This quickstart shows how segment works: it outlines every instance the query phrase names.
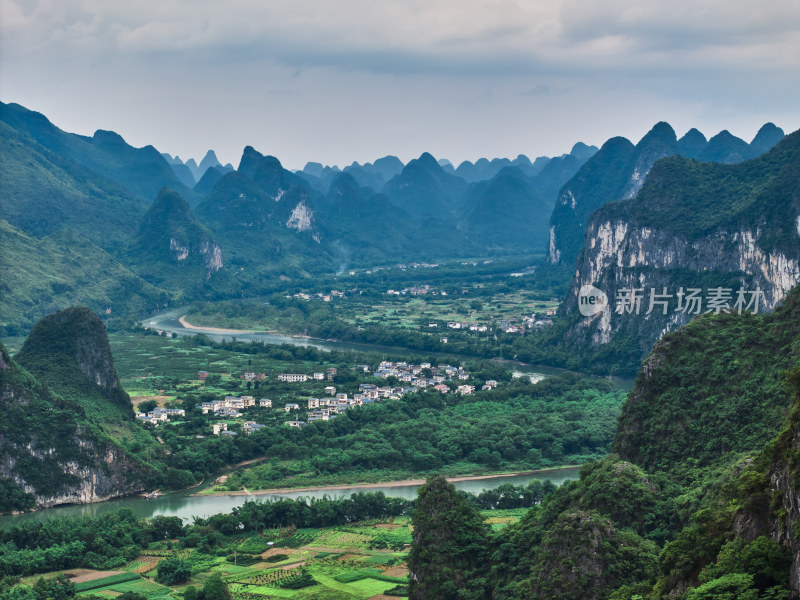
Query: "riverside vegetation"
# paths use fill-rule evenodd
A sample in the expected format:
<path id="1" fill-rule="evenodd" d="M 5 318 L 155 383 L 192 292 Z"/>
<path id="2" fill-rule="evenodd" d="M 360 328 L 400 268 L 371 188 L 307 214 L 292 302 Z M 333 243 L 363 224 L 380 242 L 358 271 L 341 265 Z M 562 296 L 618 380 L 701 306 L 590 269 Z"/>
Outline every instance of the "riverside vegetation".
<path id="1" fill-rule="evenodd" d="M 380 515 L 368 512 L 358 518 L 382 518 L 396 509 L 411 514 L 411 552 L 403 559 L 414 575 L 401 590 L 412 598 L 607 598 L 616 600 L 684 598 L 688 600 L 731 598 L 763 599 L 786 598 L 793 587 L 797 538 L 794 534 L 800 520 L 793 502 L 797 492 L 799 432 L 800 371 L 796 366 L 800 297 L 798 288 L 774 314 L 755 316 L 707 315 L 665 338 L 655 348 L 625 404 L 610 457 L 583 466 L 579 479 L 547 493 L 543 490 L 528 496 L 533 505 L 518 521 L 496 529 L 478 513 L 479 505 L 435 476 L 422 488 L 414 507 L 404 501 L 381 500 L 381 495 L 360 495 L 365 506 L 379 506 Z M 217 539 L 261 528 L 296 526 L 299 546 L 310 540 L 303 529 L 328 523 L 327 518 L 350 520 L 333 505 L 280 502 L 261 509 L 257 503 L 194 524 Z M 271 589 L 274 576 L 252 582 L 268 584 L 268 589 L 247 592 L 228 576 L 209 584 L 240 598 L 282 596 Z M 183 559 L 190 564 L 167 563 L 164 568 L 185 578 L 202 569 Z M 725 413 L 719 399 L 740 397 L 749 408 Z M 328 576 L 309 568 L 299 581 L 324 585 Z M 746 434 L 723 444 L 727 424 Z M 181 552 L 181 537 L 168 535 L 174 548 L 164 554 Z M 687 429 L 697 431 L 689 445 L 678 434 Z M 335 588 L 316 597 L 333 598 L 344 589 Z M 750 368 L 734 368 L 732 361 L 749 361 Z M 697 357 L 711 353 L 717 359 L 700 362 Z M 650 444 L 657 444 L 654 453 L 642 453 Z M 17 583 L 14 594 L 28 593 Z M 42 582 L 41 589 L 62 584 Z M 5 551 L 24 551 L 8 544 Z M 510 492 L 509 498 L 524 496 L 521 492 Z M 132 547 L 128 562 L 140 550 Z M 424 543 L 430 536 L 437 544 Z"/>
<path id="2" fill-rule="evenodd" d="M 431 476 L 414 504 L 359 494 L 347 500 L 258 504 L 189 524 L 162 517 L 140 523 L 129 514 L 2 527 L 0 595 L 21 599 L 102 598 L 367 598 L 392 593 L 416 599 L 765 600 L 800 597 L 798 369 L 798 294 L 794 269 L 773 273 L 772 266 L 797 260 L 798 135 L 765 125 L 750 145 L 724 132 L 708 141 L 695 129 L 680 139 L 662 122 L 636 145 L 615 137 L 598 150 L 578 144 L 564 157 L 444 166 L 427 152 L 405 165 L 390 157 L 340 173 L 312 166 L 297 174 L 248 146 L 237 169 L 219 170 L 193 188 L 153 147 L 134 149 L 113 132 L 99 131 L 92 137 L 70 135 L 21 105 L 0 104 L 0 213 L 0 330 L 15 351 L 0 347 L 0 495 L 4 512 L 187 486 L 250 458 L 265 461 L 233 470 L 221 485 L 232 488 L 391 478 L 421 473 Z M 150 335 L 133 324 L 142 315 L 193 302 L 192 316 L 254 318 L 313 335 L 404 347 L 409 361 L 465 363 L 477 381 L 499 380 L 497 389 L 463 397 L 422 392 L 350 411 L 334 420 L 297 430 L 283 425 L 289 413 L 258 409 L 252 416 L 268 426 L 252 435 L 210 436 L 211 418 L 192 407 L 227 393 L 270 395 L 276 402 L 297 400 L 297 387 L 243 381 L 239 373 L 337 369 L 337 387 L 360 383 L 352 366 L 390 355 L 363 355 Z M 669 268 L 681 281 L 706 284 L 759 283 L 783 304 L 771 315 L 704 315 L 656 343 L 666 324 L 652 320 L 613 335 L 610 343 L 595 347 L 594 333 L 568 314 L 574 286 L 591 268 L 598 219 L 614 220 L 621 230 L 657 232 L 656 254 L 643 265 L 613 259 L 599 274 L 609 282 L 666 272 L 657 256 L 663 247 L 693 248 Z M 437 475 L 540 467 L 583 461 L 580 480 L 554 490 L 535 485 L 476 500 L 458 493 Z M 627 400 L 608 382 L 565 374 L 534 385 L 483 359 L 500 357 L 614 375 L 641 371 Z M 565 299 L 553 324 L 522 335 L 501 330 L 435 332 L 409 313 L 419 307 L 427 321 L 503 321 L 545 311 Z M 134 421 L 128 390 L 140 401 L 188 409 L 185 417 L 153 430 Z M 352 305 L 294 302 L 283 297 L 344 288 Z M 427 285 L 448 293 L 421 302 L 388 296 L 386 291 Z M 753 232 L 752 249 L 719 254 L 715 240 Z M 62 575 L 76 568 L 123 571 L 116 573 Z M 260 308 L 238 302 L 245 297 L 267 298 Z M 201 368 L 213 374 L 202 383 L 194 379 Z"/>
<path id="3" fill-rule="evenodd" d="M 137 594 L 143 598 L 193 597 L 197 593 L 207 599 L 218 598 L 365 598 L 382 593 L 400 597 L 407 596 L 408 577 L 407 556 L 412 539 L 411 515 L 415 502 L 385 497 L 382 493 L 357 493 L 347 499 L 291 500 L 246 503 L 229 514 L 219 514 L 185 525 L 175 516 L 138 520 L 125 508 L 96 518 L 54 519 L 44 522 L 26 522 L 0 530 L 0 597 L 18 600 L 38 600 L 50 597 L 105 598 L 119 594 Z M 519 519 L 526 508 L 552 495 L 555 488 L 551 483 L 534 481 L 526 487 L 507 485 L 478 495 L 458 494 L 475 510 L 480 510 L 487 527 L 498 531 Z"/>
<path id="4" fill-rule="evenodd" d="M 528 378 L 513 379 L 509 370 L 495 363 L 477 361 L 467 365 L 478 388 L 490 378 L 499 382 L 498 388 L 465 396 L 422 390 L 401 398 L 353 408 L 333 420 L 312 423 L 301 429 L 284 426 L 298 416 L 283 410 L 283 404 L 322 396 L 325 380 L 302 385 L 277 382 L 277 373 L 322 371 L 331 366 L 338 368 L 333 384 L 352 394 L 362 382 L 386 383 L 366 375 L 358 365 L 366 358 L 361 354 L 322 351 L 308 347 L 209 341 L 202 337 L 177 339 L 135 332 L 114 338 L 124 384 L 144 397 L 159 397 L 164 405 L 185 409 L 185 416 L 154 428 L 131 421 L 131 404 L 119 381 L 102 324 L 89 310 L 70 309 L 49 317 L 38 324 L 14 359 L 7 359 L 0 378 L 17 421 L 6 430 L 13 443 L 5 448 L 13 467 L 5 472 L 4 485 L 13 490 L 24 481 L 35 494 L 16 492 L 11 498 L 26 498 L 4 509 L 27 508 L 35 497 L 50 503 L 61 494 L 74 494 L 78 474 L 59 471 L 60 455 L 47 458 L 27 449 L 24 441 L 34 436 L 37 445 L 52 444 L 46 433 L 55 427 L 66 428 L 56 443 L 57 452 L 70 452 L 83 468 L 101 470 L 94 452 L 105 448 L 116 453 L 130 472 L 124 489 L 182 489 L 239 462 L 268 457 L 264 463 L 230 472 L 224 490 L 253 489 L 396 480 L 438 472 L 456 475 L 512 471 L 581 463 L 607 453 L 623 395 L 611 382 L 564 374 L 533 386 Z M 253 394 L 274 399 L 274 408 L 248 408 L 247 418 L 266 426 L 246 436 L 241 429 L 243 420 L 226 419 L 229 430 L 241 433 L 237 436 L 211 436 L 211 424 L 221 420 L 200 410 L 200 403 L 234 393 Z M 11 399 L 38 395 L 44 412 L 51 406 L 61 411 L 42 418 Z M 239 376 L 246 370 L 268 373 L 267 381 L 246 381 Z M 84 435 L 91 437 L 93 452 L 82 452 L 72 441 Z M 199 368 L 208 369 L 212 375 L 203 382 L 196 380 Z M 42 481 L 32 479 L 35 472 L 43 473 Z M 385 355 L 367 356 L 378 363 Z M 28 469 L 28 463 L 41 465 L 35 470 Z"/>

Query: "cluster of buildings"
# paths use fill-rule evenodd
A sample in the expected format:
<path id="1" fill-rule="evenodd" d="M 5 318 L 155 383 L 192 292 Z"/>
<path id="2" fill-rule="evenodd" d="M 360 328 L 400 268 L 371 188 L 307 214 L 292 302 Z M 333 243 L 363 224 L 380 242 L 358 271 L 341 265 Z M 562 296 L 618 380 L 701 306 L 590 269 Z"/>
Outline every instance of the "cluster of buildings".
<path id="1" fill-rule="evenodd" d="M 401 290 L 388 289 L 386 293 L 389 295 L 397 295 L 397 296 L 409 294 L 415 296 L 427 295 L 430 291 L 430 285 L 423 285 L 421 286 L 417 286 L 407 287 Z M 440 295 L 448 295 L 443 290 Z M 432 295 L 436 295 L 436 292 L 432 292 Z"/>
<path id="2" fill-rule="evenodd" d="M 472 323 L 458 322 L 448 322 L 447 327 L 451 329 L 467 329 L 471 331 L 484 332 L 488 331 L 488 326 L 483 324 Z M 439 324 L 434 323 L 430 323 L 428 327 L 434 327 Z"/>
<path id="3" fill-rule="evenodd" d="M 331 382 L 337 373 L 337 367 L 327 368 L 325 372 L 316 372 L 312 375 L 292 373 L 282 373 L 278 375 L 277 379 L 282 382 L 299 383 L 305 382 L 310 379 L 322 381 L 326 379 Z"/>
<path id="4" fill-rule="evenodd" d="M 394 375 L 400 383 L 408 383 L 414 388 L 423 388 L 431 386 L 442 385 L 451 380 L 467 380 L 472 376 L 461 367 L 457 367 L 446 364 L 433 365 L 426 362 L 418 365 L 401 362 L 382 361 L 372 374 L 376 377 L 387 378 Z M 363 366 L 364 371 L 368 372 L 369 367 Z"/>
<path id="5" fill-rule="evenodd" d="M 156 407 L 151 411 L 147 413 L 136 413 L 135 417 L 138 422 L 146 423 L 150 423 L 157 426 L 159 424 L 168 421 L 171 416 L 185 416 L 185 409 L 169 409 L 160 407 Z"/>
<path id="6" fill-rule="evenodd" d="M 213 413 L 215 416 L 237 418 L 243 416 L 241 411 L 251 407 L 256 406 L 268 408 L 272 408 L 272 400 L 264 398 L 259 399 L 257 402 L 254 396 L 225 396 L 225 399 L 203 402 L 200 407 L 203 414 Z"/>
<path id="7" fill-rule="evenodd" d="M 382 361 L 375 369 L 366 364 L 356 366 L 365 374 L 384 379 L 395 378 L 396 382 L 385 386 L 368 383 L 359 383 L 358 392 L 351 395 L 338 391 L 332 384 L 324 388 L 325 398 L 308 397 L 303 406 L 299 403 L 286 403 L 275 408 L 289 413 L 307 409 L 306 420 L 291 420 L 284 423 L 289 426 L 300 427 L 316 421 L 328 421 L 352 407 L 373 403 L 382 400 L 398 400 L 408 393 L 430 387 L 441 393 L 450 393 L 453 388 L 452 382 L 460 382 L 454 391 L 463 395 L 473 394 L 476 387 L 465 383 L 472 375 L 462 367 L 445 364 L 434 365 L 427 362 L 416 364 L 401 362 Z M 241 418 L 246 410 L 252 407 L 273 408 L 273 400 L 246 395 L 242 396 L 227 395 L 222 399 L 202 402 L 199 406 L 203 414 L 211 414 L 222 419 Z M 337 374 L 337 368 L 329 368 L 324 372 L 316 372 L 311 375 L 300 373 L 282 373 L 277 376 L 278 381 L 293 383 L 330 380 Z M 183 409 L 156 408 L 151 412 L 137 414 L 137 419 L 142 422 L 157 423 L 168 420 L 171 415 L 186 416 Z M 236 436 L 236 432 L 228 430 L 227 422 L 221 421 L 212 424 L 213 435 Z M 242 428 L 247 435 L 266 426 L 252 421 L 245 421 Z M 263 380 L 259 373 L 244 373 L 247 380 Z M 483 386 L 483 390 L 496 388 L 498 381 L 490 380 Z"/>
<path id="8" fill-rule="evenodd" d="M 292 295 L 286 295 L 287 298 L 301 299 L 307 301 L 314 299 L 320 299 L 325 302 L 331 302 L 333 298 L 341 298 L 345 297 L 345 293 L 338 290 L 331 290 L 329 294 L 319 293 L 314 294 L 302 293 L 296 293 Z"/>
<path id="9" fill-rule="evenodd" d="M 220 422 L 212 424 L 212 431 L 214 435 L 234 437 L 238 435 L 236 432 L 228 430 L 227 422 Z M 244 433 L 249 434 L 265 427 L 265 425 L 250 421 L 244 421 L 243 428 Z"/>

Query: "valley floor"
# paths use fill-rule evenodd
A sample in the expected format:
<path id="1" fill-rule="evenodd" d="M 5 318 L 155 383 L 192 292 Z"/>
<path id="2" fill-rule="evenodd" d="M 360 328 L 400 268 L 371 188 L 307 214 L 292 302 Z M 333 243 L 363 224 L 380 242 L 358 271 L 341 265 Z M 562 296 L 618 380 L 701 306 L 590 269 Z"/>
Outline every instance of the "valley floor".
<path id="1" fill-rule="evenodd" d="M 425 483 L 425 479 L 416 478 L 381 482 L 348 484 L 335 484 L 320 486 L 270 488 L 254 490 L 232 491 L 216 491 L 213 487 L 191 495 L 214 496 L 239 496 L 265 494 L 275 494 L 297 492 L 348 491 L 357 491 L 361 489 L 366 489 L 421 486 Z M 580 465 L 566 465 L 552 468 L 502 473 L 496 473 L 447 477 L 448 482 L 476 481 L 542 474 L 550 474 L 575 469 Z M 218 480 L 219 484 L 225 482 Z"/>

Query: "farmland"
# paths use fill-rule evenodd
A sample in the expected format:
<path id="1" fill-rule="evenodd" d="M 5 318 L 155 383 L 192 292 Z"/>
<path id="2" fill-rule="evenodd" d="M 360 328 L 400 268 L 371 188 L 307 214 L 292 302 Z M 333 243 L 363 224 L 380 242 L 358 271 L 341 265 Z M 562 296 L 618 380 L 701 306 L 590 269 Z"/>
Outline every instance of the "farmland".
<path id="1" fill-rule="evenodd" d="M 207 546 L 189 547 L 194 543 L 191 536 L 152 543 L 137 557 L 115 572 L 102 572 L 89 569 L 75 569 L 44 574 L 45 579 L 64 573 L 75 585 L 78 598 L 113 598 L 127 592 L 141 594 L 149 600 L 182 598 L 190 585 L 200 589 L 212 575 L 219 574 L 234 598 L 244 600 L 265 600 L 277 598 L 348 600 L 363 600 L 387 593 L 401 598 L 408 580 L 406 553 L 411 541 L 410 517 L 401 516 L 317 529 L 280 528 L 260 530 L 258 534 L 234 535 L 221 540 L 212 549 Z M 166 585 L 158 582 L 159 562 L 178 557 L 191 567 L 191 576 L 180 584 Z M 22 584 L 33 585 L 40 575 L 23 578 Z M 504 517 L 511 511 L 497 511 Z M 486 511 L 486 518 L 491 519 L 492 511 Z"/>

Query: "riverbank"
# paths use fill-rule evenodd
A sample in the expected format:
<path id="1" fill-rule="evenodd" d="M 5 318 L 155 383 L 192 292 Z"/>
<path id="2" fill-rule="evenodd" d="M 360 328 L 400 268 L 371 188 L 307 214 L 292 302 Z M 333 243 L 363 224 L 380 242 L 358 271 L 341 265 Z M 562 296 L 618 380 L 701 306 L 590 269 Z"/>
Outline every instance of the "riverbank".
<path id="1" fill-rule="evenodd" d="M 253 490 L 215 492 L 198 492 L 190 495 L 195 496 L 251 496 L 309 492 L 314 493 L 329 491 L 355 491 L 366 488 L 370 489 L 381 488 L 406 487 L 419 486 L 425 484 L 426 479 L 406 479 L 383 482 L 352 484 L 334 484 L 321 486 L 286 488 L 277 488 Z M 581 465 L 565 465 L 565 466 L 527 471 L 520 471 L 509 473 L 446 477 L 449 483 L 529 476 L 540 474 L 551 474 L 566 470 L 575 469 Z"/>
<path id="2" fill-rule="evenodd" d="M 219 328 L 206 326 L 196 326 L 189 323 L 186 319 L 186 315 L 179 317 L 178 321 L 185 329 L 197 331 L 205 331 L 222 334 L 254 334 L 259 332 L 252 330 L 243 330 Z"/>

